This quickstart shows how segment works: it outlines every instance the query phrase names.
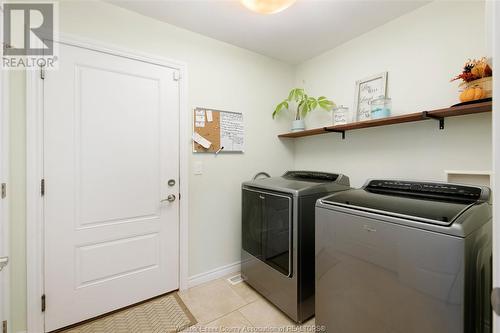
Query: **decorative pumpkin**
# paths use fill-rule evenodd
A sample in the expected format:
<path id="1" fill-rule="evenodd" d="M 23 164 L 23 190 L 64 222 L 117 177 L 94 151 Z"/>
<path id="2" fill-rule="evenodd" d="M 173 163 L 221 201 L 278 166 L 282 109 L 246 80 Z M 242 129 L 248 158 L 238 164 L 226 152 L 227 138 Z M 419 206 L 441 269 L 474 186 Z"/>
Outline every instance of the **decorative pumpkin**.
<path id="1" fill-rule="evenodd" d="M 475 91 L 474 100 L 478 100 L 483 98 L 485 94 L 484 93 L 483 89 L 479 87 L 475 87 L 474 90 Z"/>
<path id="2" fill-rule="evenodd" d="M 469 87 L 471 88 L 466 88 L 460 95 L 460 100 L 461 102 L 465 102 L 477 100 L 484 98 L 485 94 L 482 88 L 480 87 Z"/>

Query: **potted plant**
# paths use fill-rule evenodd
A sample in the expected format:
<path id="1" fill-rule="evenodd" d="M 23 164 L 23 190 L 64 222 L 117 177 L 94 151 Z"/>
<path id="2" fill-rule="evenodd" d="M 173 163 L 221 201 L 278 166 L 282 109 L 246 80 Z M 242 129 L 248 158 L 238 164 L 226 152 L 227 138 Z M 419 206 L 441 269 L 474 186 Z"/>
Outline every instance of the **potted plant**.
<path id="1" fill-rule="evenodd" d="M 290 91 L 288 98 L 279 103 L 276 107 L 272 115 L 273 119 L 284 109 L 288 110 L 291 103 L 296 103 L 295 119 L 292 123 L 291 131 L 300 131 L 305 129 L 304 119 L 308 113 L 319 107 L 324 110 L 329 111 L 335 106 L 334 102 L 330 100 L 323 96 L 316 98 L 308 96 L 302 88 L 295 88 Z"/>

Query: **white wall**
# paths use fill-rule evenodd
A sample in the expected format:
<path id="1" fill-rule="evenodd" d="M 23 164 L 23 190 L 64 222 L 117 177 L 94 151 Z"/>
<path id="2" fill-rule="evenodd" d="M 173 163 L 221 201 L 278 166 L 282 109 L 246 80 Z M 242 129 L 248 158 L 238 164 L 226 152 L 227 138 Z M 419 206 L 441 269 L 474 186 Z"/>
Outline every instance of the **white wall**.
<path id="1" fill-rule="evenodd" d="M 403 114 L 450 106 L 458 102 L 457 83 L 450 83 L 450 79 L 460 72 L 465 60 L 488 55 L 485 28 L 485 8 L 483 2 L 454 2 L 442 1 L 429 4 L 384 25 L 298 66 L 296 76 L 296 85 L 303 85 L 310 94 L 330 96 L 338 104 L 345 104 L 353 111 L 355 81 L 388 70 L 388 95 L 393 99 L 393 114 Z M 392 177 L 422 179 L 444 180 L 444 170 L 491 170 L 491 131 L 490 114 L 445 120 L 445 131 L 439 131 L 437 124 L 433 121 L 367 129 L 348 132 L 346 140 L 342 141 L 338 134 L 328 134 L 296 140 L 295 150 L 295 167 L 338 171 L 350 175 L 353 186 L 361 186 L 368 177 Z M 330 124 L 330 114 L 319 111 L 312 114 L 306 121 L 310 128 Z"/>
<path id="2" fill-rule="evenodd" d="M 224 110 L 244 112 L 246 149 L 244 154 L 222 154 L 217 157 L 213 155 L 191 154 L 191 167 L 195 161 L 203 162 L 204 174 L 199 176 L 190 175 L 189 258 L 189 274 L 193 276 L 240 260 L 240 183 L 251 178 L 256 172 L 265 171 L 275 175 L 280 174 L 291 167 L 293 162 L 293 146 L 279 141 L 275 134 L 285 131 L 289 125 L 287 120 L 273 121 L 271 115 L 276 100 L 286 94 L 293 84 L 293 68 L 280 62 L 134 13 L 106 3 L 89 1 L 65 1 L 60 4 L 60 27 L 62 32 L 187 63 L 189 73 L 188 84 L 189 108 L 199 106 Z M 25 134 L 24 78 L 16 73 L 12 80 L 11 126 L 12 130 L 12 184 L 16 191 L 12 196 L 12 255 L 15 259 L 12 263 L 12 323 L 14 332 L 25 329 L 25 292 L 25 193 Z"/>

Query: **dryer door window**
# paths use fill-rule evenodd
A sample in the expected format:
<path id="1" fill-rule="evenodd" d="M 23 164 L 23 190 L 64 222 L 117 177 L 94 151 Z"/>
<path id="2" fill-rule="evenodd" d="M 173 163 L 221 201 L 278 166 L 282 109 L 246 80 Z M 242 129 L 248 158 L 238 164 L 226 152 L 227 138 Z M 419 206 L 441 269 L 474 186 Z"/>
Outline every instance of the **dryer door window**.
<path id="1" fill-rule="evenodd" d="M 247 252 L 283 274 L 289 276 L 292 274 L 292 200 L 291 196 L 258 191 L 248 189 L 244 189 L 242 196 L 243 201 L 242 208 L 242 248 Z"/>
<path id="2" fill-rule="evenodd" d="M 244 189 L 242 192 L 242 246 L 245 251 L 257 258 L 262 260 L 263 228 L 263 207 L 264 195 L 258 192 Z"/>
<path id="3" fill-rule="evenodd" d="M 291 255 L 292 251 L 291 247 L 292 241 L 292 199 L 287 196 L 269 194 L 265 194 L 264 207 L 264 217 L 263 254 L 263 260 L 269 265 L 287 276 L 291 276 L 292 257 Z"/>

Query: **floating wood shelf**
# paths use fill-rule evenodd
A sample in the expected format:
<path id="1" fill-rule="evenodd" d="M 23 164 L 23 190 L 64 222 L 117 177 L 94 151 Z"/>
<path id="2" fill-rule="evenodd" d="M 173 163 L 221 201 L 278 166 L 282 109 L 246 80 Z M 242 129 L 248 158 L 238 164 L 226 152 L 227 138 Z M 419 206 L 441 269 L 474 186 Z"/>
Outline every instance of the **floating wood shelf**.
<path id="1" fill-rule="evenodd" d="M 345 132 L 358 129 L 382 126 L 404 123 L 421 121 L 431 119 L 439 120 L 440 129 L 444 129 L 444 119 L 448 117 L 460 116 L 465 115 L 483 113 L 492 111 L 492 101 L 487 102 L 484 102 L 459 106 L 441 109 L 413 113 L 379 119 L 351 123 L 343 125 L 332 126 L 324 127 L 278 135 L 281 138 L 295 138 L 322 134 L 334 132 L 341 133 L 343 138 L 345 138 Z"/>

